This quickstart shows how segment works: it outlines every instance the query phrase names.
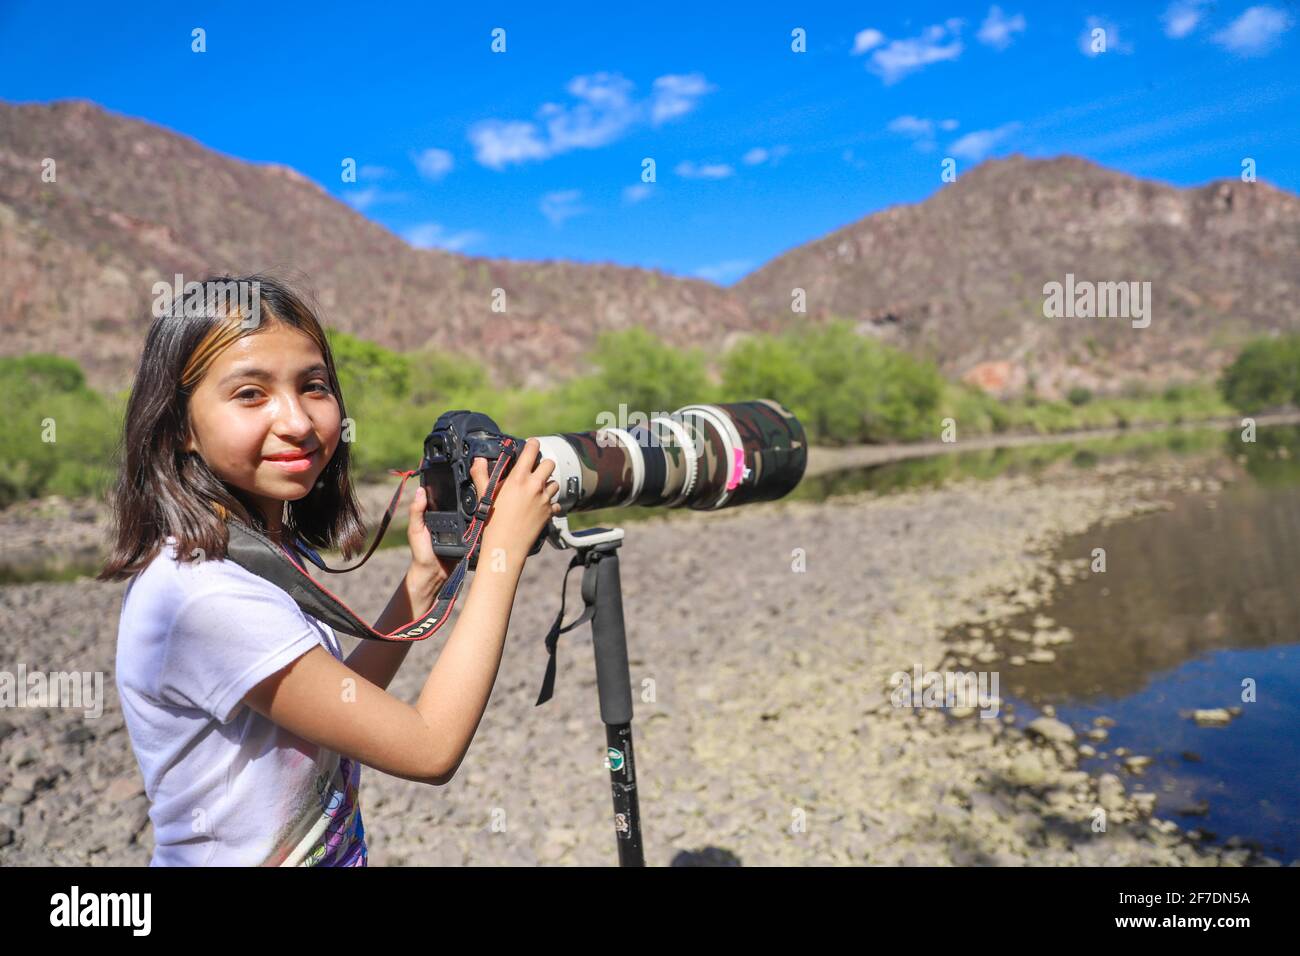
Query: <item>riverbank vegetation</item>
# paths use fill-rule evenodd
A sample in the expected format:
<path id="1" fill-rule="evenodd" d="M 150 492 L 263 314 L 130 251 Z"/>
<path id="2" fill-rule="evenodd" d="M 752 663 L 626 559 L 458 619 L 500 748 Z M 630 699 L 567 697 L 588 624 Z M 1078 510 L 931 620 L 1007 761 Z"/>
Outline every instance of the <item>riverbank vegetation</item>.
<path id="1" fill-rule="evenodd" d="M 668 347 L 639 327 L 599 336 L 586 360 L 587 374 L 540 388 L 502 388 L 473 357 L 432 350 L 401 354 L 342 332 L 329 332 L 352 432 L 356 478 L 382 478 L 389 469 L 418 467 L 425 438 L 440 412 L 461 407 L 490 413 L 505 431 L 521 436 L 590 430 L 634 412 L 671 412 L 686 404 L 772 398 L 784 403 L 800 420 L 815 446 L 936 440 L 950 418 L 962 436 L 1013 433 L 1051 434 L 1084 429 L 1198 421 L 1300 399 L 1300 345 L 1296 337 L 1248 346 L 1219 383 L 1176 384 L 1156 390 L 1130 382 L 1116 395 L 1096 396 L 1078 387 L 1060 401 L 1029 395 L 1000 401 L 972 386 L 946 379 L 934 365 L 857 334 L 841 319 L 798 334 L 747 336 L 721 355 Z M 35 496 L 101 494 L 110 480 L 127 391 L 105 396 L 89 388 L 77 363 L 53 354 L 0 358 L 0 398 L 9 421 L 0 436 L 0 506 Z"/>

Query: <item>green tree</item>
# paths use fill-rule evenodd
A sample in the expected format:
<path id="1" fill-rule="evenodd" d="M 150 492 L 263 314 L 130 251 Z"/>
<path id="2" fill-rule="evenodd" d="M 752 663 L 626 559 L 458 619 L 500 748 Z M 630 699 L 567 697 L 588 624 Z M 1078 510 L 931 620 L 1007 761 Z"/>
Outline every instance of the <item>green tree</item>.
<path id="1" fill-rule="evenodd" d="M 489 377 L 483 365 L 463 355 L 432 349 L 425 349 L 411 354 L 407 360 L 410 373 L 411 390 L 410 399 L 417 404 L 438 403 L 455 394 L 490 388 Z"/>
<path id="2" fill-rule="evenodd" d="M 73 394 L 85 388 L 84 373 L 75 361 L 59 355 L 37 353 L 16 357 L 0 358 L 0 387 L 17 390 L 25 389 L 42 395 L 55 393 Z"/>
<path id="3" fill-rule="evenodd" d="M 340 382 L 345 402 L 350 403 L 384 397 L 402 399 L 411 395 L 412 373 L 410 362 L 405 356 L 340 330 L 330 329 L 327 334 Z"/>
<path id="4" fill-rule="evenodd" d="M 5 409 L 6 425 L 0 432 L 0 507 L 22 499 L 49 494 L 77 495 L 102 494 L 111 478 L 115 448 L 120 431 L 120 403 L 112 403 L 86 386 L 83 372 L 74 361 L 57 355 L 36 354 L 0 359 L 0 406 Z"/>
<path id="5" fill-rule="evenodd" d="M 812 331 L 788 334 L 775 338 L 751 338 L 740 343 L 725 356 L 723 381 L 728 400 L 772 398 L 787 406 L 803 423 L 811 441 L 822 443 L 880 442 L 915 439 L 935 434 L 938 426 L 937 408 L 944 395 L 944 381 L 933 366 L 857 333 L 846 320 L 834 320 Z"/>
<path id="6" fill-rule="evenodd" d="M 710 383 L 703 353 L 697 348 L 677 350 L 661 342 L 644 328 L 634 327 L 626 330 L 601 333 L 586 360 L 597 369 L 593 374 L 572 380 L 556 391 L 570 413 L 587 421 L 583 428 L 595 428 L 595 415 L 603 411 L 617 412 L 620 404 L 625 404 L 629 412 L 671 412 L 686 404 L 713 401 L 716 389 Z"/>
<path id="7" fill-rule="evenodd" d="M 1236 359 L 1224 372 L 1219 381 L 1220 390 L 1226 401 L 1241 412 L 1254 412 L 1268 407 L 1300 404 L 1300 334 L 1292 334 L 1256 339 L 1245 346 Z"/>

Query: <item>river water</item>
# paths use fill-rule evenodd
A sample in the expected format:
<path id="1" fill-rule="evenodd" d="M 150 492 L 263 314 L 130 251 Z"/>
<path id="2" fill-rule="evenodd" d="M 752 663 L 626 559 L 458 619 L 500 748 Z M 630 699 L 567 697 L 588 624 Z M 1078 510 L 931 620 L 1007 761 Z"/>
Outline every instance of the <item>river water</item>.
<path id="1" fill-rule="evenodd" d="M 1220 490 L 1188 491 L 1168 495 L 1172 508 L 1145 514 L 1063 540 L 1055 556 L 1057 561 L 1087 559 L 1088 569 L 1080 578 L 1058 584 L 1051 604 L 1010 620 L 994 644 L 1004 656 L 999 664 L 1000 694 L 1023 724 L 1051 705 L 1056 717 L 1080 732 L 1105 730 L 1105 738 L 1087 741 L 1098 753 L 1080 762 L 1081 769 L 1119 774 L 1128 788 L 1157 794 L 1156 814 L 1218 841 L 1235 835 L 1286 862 L 1300 857 L 1300 590 L 1300 432 L 1294 426 L 1260 430 L 1256 443 L 1242 443 L 1237 432 L 1204 434 L 1157 446 L 1138 446 L 1140 455 L 1189 454 L 1201 456 L 1207 472 L 1230 470 L 1231 478 Z M 1007 658 L 1033 648 L 1020 638 L 1041 628 L 1068 627 L 1074 640 L 1053 646 L 1056 661 L 1010 666 Z M 1194 710 L 1238 708 L 1225 726 L 1197 723 Z M 1057 453 L 1085 469 L 1097 460 L 1097 454 L 1075 448 Z M 1151 756 L 1151 764 L 1136 774 L 1125 766 L 1127 756 Z M 1097 548 L 1104 549 L 1105 572 L 1093 572 Z"/>

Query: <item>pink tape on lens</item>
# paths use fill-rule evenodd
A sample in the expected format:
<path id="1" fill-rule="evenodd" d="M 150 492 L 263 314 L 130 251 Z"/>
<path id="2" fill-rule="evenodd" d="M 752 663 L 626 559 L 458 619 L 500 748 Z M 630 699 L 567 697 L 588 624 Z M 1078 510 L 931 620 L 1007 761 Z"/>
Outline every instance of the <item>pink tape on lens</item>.
<path id="1" fill-rule="evenodd" d="M 735 448 L 733 451 L 733 466 L 731 470 L 731 475 L 726 486 L 726 491 L 734 490 L 740 483 L 745 470 L 743 449 Z"/>

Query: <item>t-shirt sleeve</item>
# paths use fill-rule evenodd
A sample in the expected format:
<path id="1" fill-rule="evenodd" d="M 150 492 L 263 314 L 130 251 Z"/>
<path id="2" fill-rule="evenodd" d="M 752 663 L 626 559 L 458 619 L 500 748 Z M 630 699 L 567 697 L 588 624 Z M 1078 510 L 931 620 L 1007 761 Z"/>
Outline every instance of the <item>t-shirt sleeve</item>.
<path id="1" fill-rule="evenodd" d="M 320 643 L 320 636 L 290 597 L 274 587 L 233 580 L 219 587 L 188 596 L 178 609 L 167 639 L 161 688 L 162 696 L 205 711 L 224 725 L 232 719 L 246 692 Z"/>

